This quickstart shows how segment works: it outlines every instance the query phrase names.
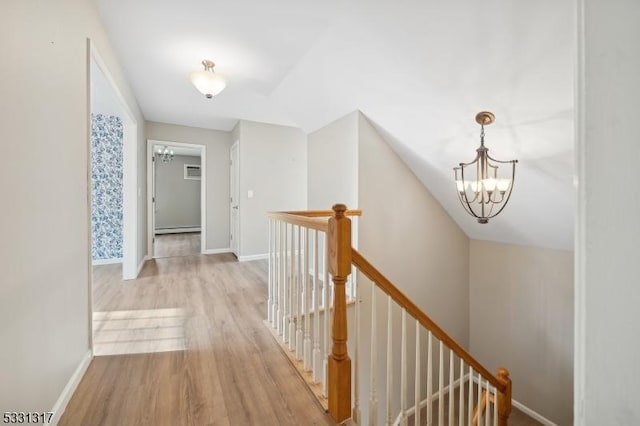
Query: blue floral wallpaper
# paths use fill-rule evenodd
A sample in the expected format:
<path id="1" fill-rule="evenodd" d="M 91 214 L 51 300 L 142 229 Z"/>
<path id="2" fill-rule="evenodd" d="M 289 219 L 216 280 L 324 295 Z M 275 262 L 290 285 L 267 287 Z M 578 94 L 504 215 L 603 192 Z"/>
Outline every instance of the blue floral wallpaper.
<path id="1" fill-rule="evenodd" d="M 92 260 L 123 258 L 123 124 L 120 117 L 100 114 L 92 114 L 91 145 L 91 156 L 92 162 L 91 173 L 92 195 Z"/>

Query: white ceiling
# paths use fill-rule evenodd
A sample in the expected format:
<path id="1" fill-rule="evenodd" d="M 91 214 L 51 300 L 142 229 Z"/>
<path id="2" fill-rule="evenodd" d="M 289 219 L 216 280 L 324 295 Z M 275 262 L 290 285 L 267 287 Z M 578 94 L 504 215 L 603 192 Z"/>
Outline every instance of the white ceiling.
<path id="1" fill-rule="evenodd" d="M 573 125 L 574 2 L 570 0 L 527 2 L 504 0 L 433 2 L 417 1 L 336 0 L 220 1 L 188 0 L 183 2 L 98 0 L 100 11 L 144 113 L 149 120 L 229 130 L 239 118 L 300 127 L 309 133 L 358 108 L 366 115 L 471 238 L 566 249 L 573 248 Z M 451 168 L 462 161 L 471 161 L 479 141 L 475 113 L 486 109 L 496 113 L 496 123 L 487 128 L 486 142 L 494 158 L 519 160 L 514 193 L 507 209 L 487 225 L 480 225 L 463 211 L 456 198 Z M 227 77 L 228 88 L 210 102 L 194 89 L 187 76 L 205 57 L 216 61 L 216 70 Z"/>

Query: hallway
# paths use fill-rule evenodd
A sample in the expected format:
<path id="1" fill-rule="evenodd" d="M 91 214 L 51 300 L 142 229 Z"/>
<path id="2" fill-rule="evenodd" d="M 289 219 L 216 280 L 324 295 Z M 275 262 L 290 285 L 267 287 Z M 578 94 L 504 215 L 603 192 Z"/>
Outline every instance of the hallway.
<path id="1" fill-rule="evenodd" d="M 94 268 L 94 329 L 101 328 L 106 334 L 95 333 L 95 345 L 116 345 L 116 352 L 124 355 L 95 357 L 63 415 L 60 425 L 249 425 L 254 424 L 267 425 L 332 424 L 290 364 L 262 322 L 265 317 L 267 264 L 263 261 L 238 263 L 231 254 L 205 256 L 201 255 L 165 258 L 148 261 L 137 280 L 121 282 L 119 264 Z"/>

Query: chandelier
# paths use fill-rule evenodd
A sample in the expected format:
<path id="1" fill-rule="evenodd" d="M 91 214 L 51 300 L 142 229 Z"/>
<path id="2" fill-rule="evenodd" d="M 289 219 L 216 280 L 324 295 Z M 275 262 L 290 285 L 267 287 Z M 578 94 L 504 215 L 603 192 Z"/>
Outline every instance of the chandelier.
<path id="1" fill-rule="evenodd" d="M 226 83 L 223 77 L 215 73 L 213 69 L 215 65 L 214 62 L 205 59 L 201 62 L 205 70 L 196 71 L 192 72 L 190 76 L 191 81 L 199 92 L 205 95 L 206 98 L 209 99 L 218 94 L 226 87 Z"/>
<path id="2" fill-rule="evenodd" d="M 481 125 L 480 140 L 480 147 L 476 150 L 477 154 L 475 160 L 469 163 L 461 163 L 454 170 L 458 197 L 465 211 L 477 219 L 478 223 L 485 224 L 492 218 L 498 215 L 504 209 L 510 198 L 513 187 L 517 160 L 501 161 L 490 157 L 484 143 L 484 126 L 493 123 L 495 119 L 494 113 L 484 111 L 478 113 L 475 118 L 477 123 Z M 500 165 L 506 165 L 501 170 Z"/>
<path id="3" fill-rule="evenodd" d="M 157 151 L 158 158 L 162 160 L 162 162 L 167 163 L 168 163 L 173 159 L 174 155 L 174 151 L 168 148 L 170 147 L 167 146 L 162 147 L 159 147 Z"/>

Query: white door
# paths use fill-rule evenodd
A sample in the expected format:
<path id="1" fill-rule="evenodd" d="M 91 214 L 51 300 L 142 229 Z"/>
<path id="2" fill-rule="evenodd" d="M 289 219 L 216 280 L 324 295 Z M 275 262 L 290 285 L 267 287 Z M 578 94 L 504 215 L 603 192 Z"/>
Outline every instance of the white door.
<path id="1" fill-rule="evenodd" d="M 239 186 L 239 173 L 238 150 L 238 142 L 236 142 L 231 146 L 230 159 L 230 228 L 231 232 L 230 239 L 230 248 L 237 258 L 239 255 Z"/>

